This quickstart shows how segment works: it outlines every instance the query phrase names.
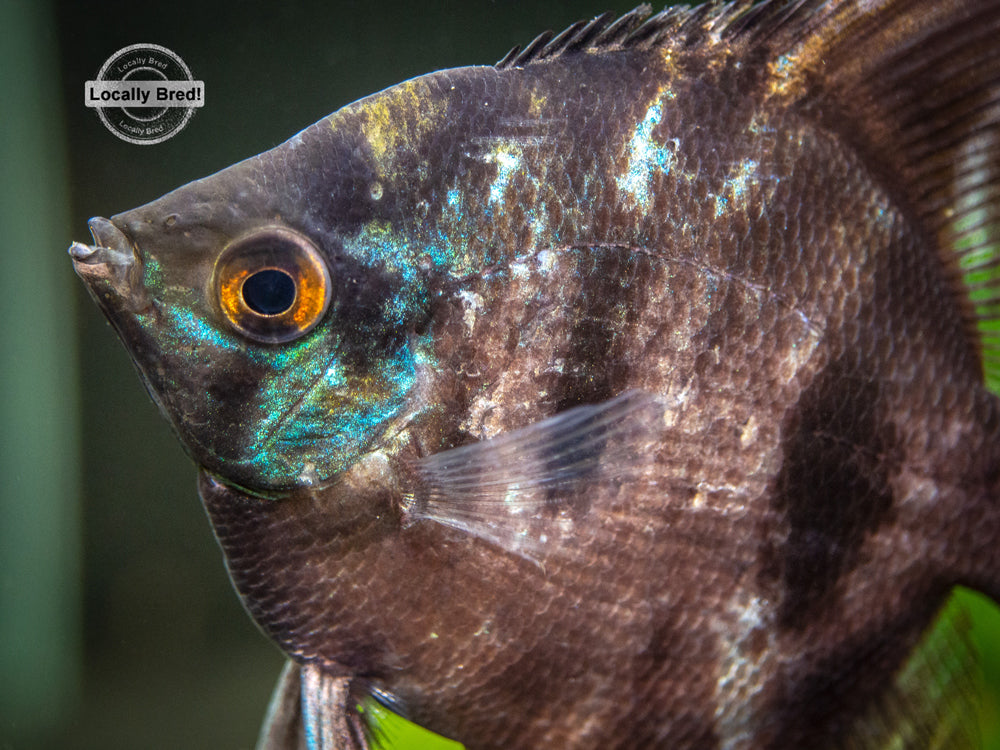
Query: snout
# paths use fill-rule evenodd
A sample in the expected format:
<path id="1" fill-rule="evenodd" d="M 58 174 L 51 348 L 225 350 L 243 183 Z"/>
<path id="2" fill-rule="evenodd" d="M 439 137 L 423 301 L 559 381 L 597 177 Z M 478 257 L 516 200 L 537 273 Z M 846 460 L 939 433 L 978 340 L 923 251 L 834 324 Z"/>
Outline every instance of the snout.
<path id="1" fill-rule="evenodd" d="M 69 249 L 76 273 L 88 284 L 95 295 L 107 301 L 106 294 L 111 291 L 125 302 L 135 302 L 138 274 L 140 264 L 134 248 L 127 236 L 110 220 L 100 217 L 94 217 L 87 222 L 94 241 L 93 246 L 74 241 Z"/>

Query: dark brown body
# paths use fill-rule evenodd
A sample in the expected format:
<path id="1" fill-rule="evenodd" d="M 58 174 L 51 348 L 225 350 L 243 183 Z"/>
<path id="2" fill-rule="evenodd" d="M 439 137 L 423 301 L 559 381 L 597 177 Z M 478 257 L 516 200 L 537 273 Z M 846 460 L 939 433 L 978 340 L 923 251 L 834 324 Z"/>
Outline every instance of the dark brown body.
<path id="1" fill-rule="evenodd" d="M 427 304 L 405 335 L 429 341 L 401 416 L 323 487 L 295 486 L 277 500 L 227 486 L 217 465 L 202 474 L 201 490 L 236 585 L 254 619 L 297 661 L 319 663 L 328 674 L 363 679 L 397 696 L 415 721 L 475 748 L 788 748 L 853 743 L 866 710 L 882 701 L 904 715 L 920 707 L 893 703 L 895 676 L 953 585 L 963 583 L 1000 596 L 1000 415 L 983 382 L 981 349 L 946 243 L 953 226 L 941 191 L 969 172 L 958 145 L 943 146 L 939 160 L 913 132 L 911 101 L 933 110 L 947 97 L 923 89 L 918 73 L 897 72 L 890 103 L 853 56 L 903 48 L 901 32 L 883 32 L 847 11 L 805 13 L 795 26 L 773 13 L 774 36 L 736 23 L 675 24 L 672 40 L 559 55 L 508 68 L 445 71 L 340 112 L 302 135 L 296 149 L 311 155 L 370 125 L 376 105 L 401 132 L 380 165 L 386 200 L 350 204 L 357 225 L 379 221 L 412 238 L 444 227 L 466 258 L 446 273 L 429 273 Z M 411 514 L 428 488 L 414 468 L 426 456 L 517 430 L 581 404 L 598 404 L 630 390 L 656 394 L 664 408 L 640 471 L 569 494 L 555 491 L 538 513 L 549 540 L 529 555 Z M 116 220 L 142 249 L 145 217 L 174 214 L 187 197 L 180 191 Z M 242 175 L 278 169 L 281 148 L 191 188 L 211 196 Z M 956 3 L 952 13 L 979 16 L 965 44 L 983 46 L 1000 13 L 985 3 Z M 448 219 L 445 195 L 456 173 L 462 175 L 461 222 Z M 982 82 L 1000 80 L 994 55 L 976 79 L 982 107 L 997 99 Z M 935 34 L 947 24 L 923 8 L 913 16 Z M 842 16 L 859 39 L 857 46 L 830 30 Z M 277 213 L 291 213 L 295 192 L 278 190 Z M 438 101 L 446 102 L 445 126 L 427 131 Z M 322 213 L 313 206 L 295 226 L 307 231 Z M 619 458 L 609 455 L 600 470 L 613 479 Z M 930 162 L 934 179 L 913 169 Z"/>
<path id="2" fill-rule="evenodd" d="M 824 128 L 794 112 L 760 113 L 756 98 L 737 95 L 755 84 L 755 72 L 673 81 L 655 51 L 638 51 L 581 74 L 576 60 L 526 70 L 555 91 L 568 79 L 587 83 L 559 116 L 567 131 L 541 151 L 552 192 L 574 194 L 560 168 L 569 148 L 602 161 L 609 193 L 626 166 L 606 145 L 615 124 L 641 122 L 649 97 L 638 92 L 670 82 L 685 108 L 659 125 L 687 146 L 646 212 L 616 213 L 610 194 L 593 202 L 593 225 L 559 253 L 556 270 L 542 274 L 538 252 L 511 237 L 505 245 L 524 250 L 464 288 L 483 299 L 470 326 L 464 305 L 441 304 L 432 321 L 439 359 L 425 399 L 461 407 L 413 432 L 398 460 L 446 449 L 466 433 L 500 434 L 575 404 L 596 402 L 632 388 L 666 394 L 672 403 L 651 486 L 628 492 L 625 517 L 615 517 L 615 498 L 588 499 L 593 512 L 578 522 L 574 546 L 534 565 L 480 540 L 425 522 L 400 532 L 401 486 L 383 486 L 366 476 L 278 504 L 241 501 L 207 481 L 202 487 L 236 582 L 257 620 L 292 654 L 374 679 L 401 698 L 416 721 L 474 747 L 714 747 L 735 723 L 758 736 L 755 746 L 792 747 L 841 730 L 839 724 L 883 691 L 953 584 L 997 551 L 997 511 L 984 518 L 981 504 L 997 482 L 996 414 L 933 249 L 875 177 Z M 713 200 L 745 159 L 755 160 L 765 178 L 715 221 Z M 491 99 L 502 122 L 505 100 L 486 94 L 489 84 L 456 73 L 448 84 L 474 88 L 470 99 Z M 635 109 L 605 112 L 625 79 L 635 93 Z M 812 160 L 808 172 L 785 174 L 804 151 Z M 927 531 L 961 543 L 929 543 Z"/>

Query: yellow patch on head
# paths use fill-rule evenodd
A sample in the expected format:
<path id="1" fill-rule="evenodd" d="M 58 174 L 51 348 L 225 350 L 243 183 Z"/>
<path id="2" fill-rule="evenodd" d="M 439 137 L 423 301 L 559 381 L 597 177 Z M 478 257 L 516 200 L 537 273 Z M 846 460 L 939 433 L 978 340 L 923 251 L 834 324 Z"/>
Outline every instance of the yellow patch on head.
<path id="1" fill-rule="evenodd" d="M 417 149 L 424 135 L 439 126 L 446 110 L 447 98 L 432 90 L 424 78 L 407 81 L 348 107 L 345 111 L 360 118 L 361 131 L 369 143 L 374 160 L 383 173 L 390 173 L 398 153 Z M 335 128 L 339 126 L 335 119 L 330 125 Z"/>
<path id="2" fill-rule="evenodd" d="M 547 95 L 534 90 L 531 93 L 528 112 L 530 117 L 535 118 L 541 117 L 544 108 L 547 103 Z"/>

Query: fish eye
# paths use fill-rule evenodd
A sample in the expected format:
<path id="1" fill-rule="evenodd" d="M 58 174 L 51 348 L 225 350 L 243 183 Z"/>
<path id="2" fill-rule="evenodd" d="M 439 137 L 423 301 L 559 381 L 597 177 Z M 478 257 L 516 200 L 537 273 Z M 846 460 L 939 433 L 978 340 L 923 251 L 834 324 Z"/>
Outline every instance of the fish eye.
<path id="1" fill-rule="evenodd" d="M 285 312 L 293 305 L 296 295 L 295 282 L 289 274 L 281 269 L 267 268 L 256 272 L 246 277 L 242 285 L 241 293 L 246 304 L 255 312 L 261 315 L 278 315 Z"/>
<path id="2" fill-rule="evenodd" d="M 213 278 L 213 286 L 221 312 L 233 328 L 251 340 L 264 343 L 281 343 L 293 340 L 307 333 L 321 320 L 329 305 L 331 285 L 327 267 L 320 252 L 308 238 L 292 230 L 279 227 L 267 227 L 237 239 L 225 248 L 217 261 Z"/>

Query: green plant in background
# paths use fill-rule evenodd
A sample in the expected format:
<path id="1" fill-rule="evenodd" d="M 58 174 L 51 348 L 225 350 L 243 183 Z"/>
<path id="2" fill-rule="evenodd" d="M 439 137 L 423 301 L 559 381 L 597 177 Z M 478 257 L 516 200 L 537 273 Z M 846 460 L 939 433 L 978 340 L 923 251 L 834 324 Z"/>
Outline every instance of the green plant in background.
<path id="1" fill-rule="evenodd" d="M 950 606 L 967 609 L 971 623 L 970 636 L 982 673 L 980 711 L 980 720 L 984 750 L 1000 750 L 1000 607 L 983 595 L 963 588 L 958 588 Z"/>
<path id="2" fill-rule="evenodd" d="M 952 247 L 958 256 L 960 270 L 976 315 L 977 324 L 981 335 L 984 376 L 988 389 L 1000 396 L 1000 304 L 995 298 L 995 284 L 1000 275 L 1000 226 L 986 222 L 981 212 L 971 212 L 951 227 L 953 239 Z M 983 708 L 981 719 L 985 749 L 1000 750 L 1000 609 L 986 597 L 965 589 L 958 589 L 952 605 L 967 607 L 972 620 L 971 639 L 980 656 L 983 672 Z M 962 200 L 975 203 L 981 197 L 973 191 Z"/>
<path id="3" fill-rule="evenodd" d="M 0 423 L 3 433 L 0 455 L 0 685 L 0 747 L 28 747 L 51 735 L 53 725 L 73 710 L 80 680 L 80 558 L 78 441 L 75 332 L 70 325 L 73 296 L 62 253 L 57 252 L 69 224 L 65 145 L 52 26 L 47 4 L 0 2 L 0 176 L 0 223 L 4 235 L 3 272 L 0 276 L 0 311 L 4 320 L 0 338 L 3 365 L 0 379 Z"/>
<path id="4" fill-rule="evenodd" d="M 457 742 L 444 738 L 413 723 L 388 710 L 373 698 L 368 697 L 357 707 L 365 722 L 370 742 L 381 750 L 460 750 L 465 747 Z"/>

